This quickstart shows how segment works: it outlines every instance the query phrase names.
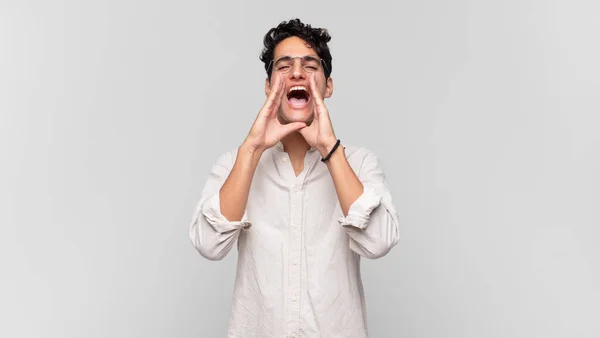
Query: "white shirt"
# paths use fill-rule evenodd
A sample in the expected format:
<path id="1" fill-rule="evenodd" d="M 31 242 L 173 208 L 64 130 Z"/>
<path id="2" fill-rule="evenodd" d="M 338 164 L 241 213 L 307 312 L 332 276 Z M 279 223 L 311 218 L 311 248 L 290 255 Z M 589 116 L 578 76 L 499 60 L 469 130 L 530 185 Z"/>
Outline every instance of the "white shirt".
<path id="1" fill-rule="evenodd" d="M 343 215 L 329 171 L 316 149 L 312 148 L 306 153 L 303 171 L 296 177 L 288 155 L 280 142 L 262 154 L 253 178 L 244 215 L 240 221 L 228 221 L 220 211 L 219 190 L 233 167 L 238 149 L 223 153 L 210 172 L 189 228 L 191 242 L 201 255 L 210 260 L 221 260 L 237 242 L 238 263 L 228 331 L 228 338 L 316 337 L 329 338 L 368 337 L 365 301 L 360 271 L 360 257 L 375 259 L 383 256 L 398 242 L 399 234 L 398 219 L 380 162 L 374 153 L 366 149 L 343 144 L 335 151 L 344 151 L 349 163 L 363 185 L 365 192 L 351 205 L 347 218 Z"/>

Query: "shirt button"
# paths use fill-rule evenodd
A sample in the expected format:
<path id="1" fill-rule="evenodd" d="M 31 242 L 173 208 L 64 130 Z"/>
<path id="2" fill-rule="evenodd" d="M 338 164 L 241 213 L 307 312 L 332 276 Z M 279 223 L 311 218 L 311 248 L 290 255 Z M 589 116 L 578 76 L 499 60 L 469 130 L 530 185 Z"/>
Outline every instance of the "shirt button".
<path id="1" fill-rule="evenodd" d="M 287 162 L 287 157 L 283 156 L 285 157 L 282 157 L 282 161 L 285 162 Z"/>

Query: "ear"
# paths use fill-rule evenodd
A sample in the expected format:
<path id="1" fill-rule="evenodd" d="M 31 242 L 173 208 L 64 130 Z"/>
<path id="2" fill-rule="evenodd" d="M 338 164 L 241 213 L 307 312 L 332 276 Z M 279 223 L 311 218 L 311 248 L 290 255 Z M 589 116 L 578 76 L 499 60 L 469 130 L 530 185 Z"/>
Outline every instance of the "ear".
<path id="1" fill-rule="evenodd" d="M 334 88 L 333 81 L 332 77 L 329 77 L 326 81 L 326 85 L 325 98 L 329 98 L 332 96 Z"/>
<path id="2" fill-rule="evenodd" d="M 271 90 L 271 86 L 270 81 L 268 76 L 265 80 L 265 93 L 268 98 L 269 95 Z"/>

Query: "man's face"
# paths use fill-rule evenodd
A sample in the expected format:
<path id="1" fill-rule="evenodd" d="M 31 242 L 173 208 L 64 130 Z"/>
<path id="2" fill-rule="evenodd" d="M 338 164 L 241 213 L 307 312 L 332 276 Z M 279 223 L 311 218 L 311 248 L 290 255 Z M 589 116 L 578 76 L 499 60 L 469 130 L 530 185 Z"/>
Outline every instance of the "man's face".
<path id="1" fill-rule="evenodd" d="M 278 118 L 282 124 L 293 122 L 306 122 L 309 126 L 314 117 L 314 100 L 310 83 L 310 76 L 314 74 L 318 92 L 322 98 L 328 98 L 332 95 L 333 89 L 333 82 L 331 77 L 326 80 L 322 63 L 319 67 L 318 62 L 320 58 L 314 49 L 313 49 L 303 40 L 294 36 L 281 41 L 276 47 L 274 51 L 274 61 L 271 65 L 271 81 L 267 78 L 265 86 L 266 95 L 268 96 L 276 77 L 281 74 L 284 81 L 284 94 L 278 112 Z"/>

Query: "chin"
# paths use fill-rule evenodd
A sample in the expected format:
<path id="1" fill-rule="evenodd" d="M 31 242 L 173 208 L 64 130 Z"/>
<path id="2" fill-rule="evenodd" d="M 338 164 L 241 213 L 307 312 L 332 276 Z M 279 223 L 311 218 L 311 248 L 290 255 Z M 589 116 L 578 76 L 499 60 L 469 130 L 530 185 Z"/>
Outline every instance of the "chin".
<path id="1" fill-rule="evenodd" d="M 293 112 L 289 113 L 286 113 L 282 114 L 282 118 L 285 123 L 299 122 L 303 122 L 307 123 L 313 119 L 313 115 L 312 113 L 304 112 Z"/>
<path id="2" fill-rule="evenodd" d="M 312 104 L 308 106 L 301 109 L 296 109 L 289 107 L 285 107 L 280 110 L 280 117 L 283 123 L 302 122 L 309 124 L 313 121 L 314 116 Z"/>

